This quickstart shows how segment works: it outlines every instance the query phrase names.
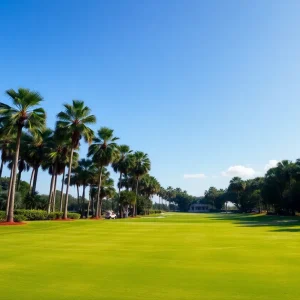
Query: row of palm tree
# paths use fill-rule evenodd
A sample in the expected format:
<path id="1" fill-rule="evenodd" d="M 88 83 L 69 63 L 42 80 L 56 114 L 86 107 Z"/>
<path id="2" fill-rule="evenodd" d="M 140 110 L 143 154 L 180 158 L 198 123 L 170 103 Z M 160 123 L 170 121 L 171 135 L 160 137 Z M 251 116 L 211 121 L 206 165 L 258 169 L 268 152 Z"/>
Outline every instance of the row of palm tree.
<path id="1" fill-rule="evenodd" d="M 63 218 L 68 219 L 68 206 L 69 190 L 71 185 L 76 185 L 78 193 L 78 202 L 81 198 L 81 213 L 83 217 L 86 192 L 86 187 L 90 188 L 89 197 L 92 214 L 96 219 L 101 217 L 102 200 L 113 196 L 114 190 L 114 184 L 107 169 L 108 166 L 112 166 L 113 170 L 119 173 L 118 194 L 119 201 L 122 188 L 136 192 L 132 212 L 133 216 L 137 214 L 136 204 L 139 193 L 150 198 L 155 194 L 159 193 L 160 185 L 154 177 L 146 176 L 150 172 L 151 165 L 148 155 L 140 151 L 132 152 L 129 146 L 116 144 L 119 138 L 114 136 L 114 131 L 106 127 L 100 128 L 95 134 L 90 126 L 96 123 L 96 118 L 82 100 L 73 100 L 71 104 L 64 104 L 64 110 L 58 113 L 55 131 L 46 127 L 46 112 L 41 106 L 43 99 L 39 93 L 21 87 L 16 91 L 12 89 L 5 92 L 13 103 L 12 107 L 5 103 L 0 102 L 0 144 L 1 152 L 0 179 L 4 164 L 8 163 L 8 167 L 11 169 L 9 190 L 7 200 L 7 222 L 14 222 L 14 200 L 22 172 L 32 169 L 29 192 L 33 197 L 36 193 L 38 173 L 41 168 L 48 171 L 51 176 L 49 193 L 48 212 L 55 211 L 56 201 L 57 179 L 61 175 L 62 179 L 59 208 L 63 213 Z M 89 144 L 88 158 L 79 160 L 78 150 L 82 140 Z M 82 187 L 82 197 L 79 196 L 79 187 Z M 120 200 L 120 211 L 122 205 Z"/>

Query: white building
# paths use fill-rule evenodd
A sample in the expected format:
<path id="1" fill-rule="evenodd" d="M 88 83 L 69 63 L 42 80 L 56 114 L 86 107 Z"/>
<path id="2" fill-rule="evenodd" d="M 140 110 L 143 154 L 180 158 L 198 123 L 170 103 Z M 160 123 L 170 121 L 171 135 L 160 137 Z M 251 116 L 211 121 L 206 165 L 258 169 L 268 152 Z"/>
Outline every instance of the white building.
<path id="1" fill-rule="evenodd" d="M 189 212 L 196 213 L 202 213 L 211 212 L 209 211 L 213 208 L 212 205 L 208 204 L 201 204 L 195 203 L 197 204 L 192 204 L 189 209 Z"/>

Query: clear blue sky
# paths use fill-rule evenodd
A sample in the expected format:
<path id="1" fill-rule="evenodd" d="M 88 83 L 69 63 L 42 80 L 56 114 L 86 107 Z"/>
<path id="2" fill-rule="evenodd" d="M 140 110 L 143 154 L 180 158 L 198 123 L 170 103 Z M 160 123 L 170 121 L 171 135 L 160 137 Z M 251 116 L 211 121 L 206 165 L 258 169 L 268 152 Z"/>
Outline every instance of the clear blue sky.
<path id="1" fill-rule="evenodd" d="M 0 87 L 1 101 L 7 101 L 4 91 L 9 88 L 27 87 L 39 91 L 44 98 L 50 127 L 54 126 L 56 114 L 62 109 L 62 103 L 77 99 L 85 100 L 92 109 L 98 120 L 97 127 L 108 126 L 114 129 L 121 142 L 148 153 L 152 162 L 152 174 L 165 186 L 180 187 L 195 195 L 201 195 L 210 186 L 225 187 L 233 175 L 251 176 L 262 175 L 269 160 L 294 159 L 300 157 L 300 141 L 299 137 L 300 119 L 300 54 L 299 19 L 300 1 L 260 0 L 254 1 L 192 1 L 173 0 L 123 1 L 24 1 L 2 0 L 0 12 Z M 39 192 L 48 192 L 50 177 L 46 174 L 41 174 L 38 183 Z M 87 147 L 83 146 L 80 152 L 85 155 Z M 185 174 L 200 178 L 184 178 Z"/>

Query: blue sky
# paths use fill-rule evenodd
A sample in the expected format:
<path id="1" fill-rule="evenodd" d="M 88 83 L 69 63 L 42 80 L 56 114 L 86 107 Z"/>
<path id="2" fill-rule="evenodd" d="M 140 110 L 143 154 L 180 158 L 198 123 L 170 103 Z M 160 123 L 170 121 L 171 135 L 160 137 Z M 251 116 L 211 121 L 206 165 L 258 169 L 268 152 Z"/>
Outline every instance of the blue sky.
<path id="1" fill-rule="evenodd" d="M 7 102 L 4 91 L 9 88 L 27 87 L 38 91 L 43 95 L 50 128 L 54 126 L 56 114 L 62 109 L 62 103 L 81 98 L 91 107 L 98 120 L 96 129 L 104 125 L 115 129 L 115 134 L 121 138 L 120 142 L 130 145 L 133 149 L 148 152 L 152 162 L 152 174 L 165 186 L 181 187 L 194 195 L 201 195 L 210 186 L 225 187 L 232 176 L 241 174 L 244 178 L 263 175 L 270 160 L 295 159 L 299 157 L 300 141 L 298 137 L 300 102 L 300 76 L 299 1 L 260 0 L 246 1 L 180 1 L 176 0 L 120 1 L 15 1 L 2 0 L 0 12 L 0 101 Z M 40 175 L 38 189 L 43 193 L 48 192 L 50 177 L 45 173 Z M 82 145 L 80 152 L 84 156 L 88 146 Z"/>

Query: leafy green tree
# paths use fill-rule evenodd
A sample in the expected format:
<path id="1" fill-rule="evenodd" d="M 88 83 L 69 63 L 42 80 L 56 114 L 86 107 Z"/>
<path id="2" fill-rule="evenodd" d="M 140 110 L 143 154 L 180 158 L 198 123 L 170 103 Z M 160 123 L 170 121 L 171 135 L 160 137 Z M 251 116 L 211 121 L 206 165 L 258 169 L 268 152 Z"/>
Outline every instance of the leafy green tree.
<path id="1" fill-rule="evenodd" d="M 239 177 L 233 177 L 230 181 L 228 189 L 229 192 L 233 193 L 235 197 L 232 198 L 232 201 L 236 206 L 239 210 L 241 207 L 241 197 L 246 187 L 246 183 Z"/>
<path id="2" fill-rule="evenodd" d="M 124 213 L 125 218 L 127 218 L 129 214 L 128 211 L 129 207 L 132 206 L 132 207 L 135 205 L 136 201 L 136 195 L 133 191 L 129 191 L 125 190 L 120 192 L 120 204 Z"/>

